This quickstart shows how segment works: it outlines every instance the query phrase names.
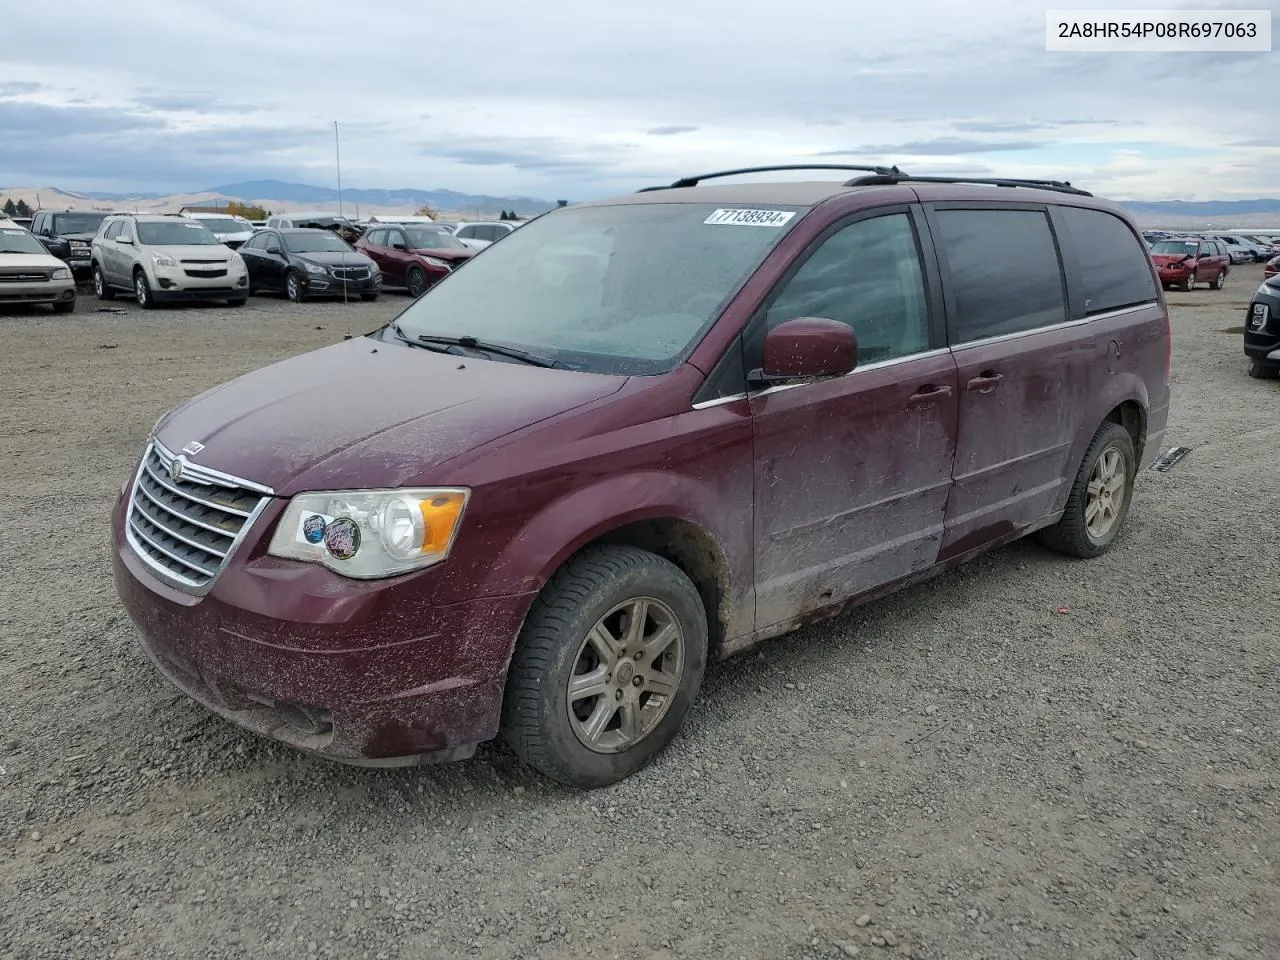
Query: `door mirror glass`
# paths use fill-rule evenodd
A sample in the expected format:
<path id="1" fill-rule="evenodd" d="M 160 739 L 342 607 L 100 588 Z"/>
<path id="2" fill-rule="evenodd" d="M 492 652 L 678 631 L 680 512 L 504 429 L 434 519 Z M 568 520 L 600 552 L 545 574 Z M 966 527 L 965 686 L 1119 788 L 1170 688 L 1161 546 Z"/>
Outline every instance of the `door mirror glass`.
<path id="1" fill-rule="evenodd" d="M 801 317 L 783 322 L 769 331 L 764 340 L 762 352 L 762 367 L 751 374 L 751 379 L 760 382 L 768 382 L 841 376 L 853 370 L 857 363 L 858 348 L 855 333 L 849 325 L 829 318 Z"/>
<path id="2" fill-rule="evenodd" d="M 122 235 L 117 238 L 117 242 L 123 244 L 132 245 L 133 241 L 131 237 L 126 235 Z"/>
<path id="3" fill-rule="evenodd" d="M 404 251 L 406 247 L 405 243 L 397 240 L 392 243 L 392 248 L 399 251 Z"/>

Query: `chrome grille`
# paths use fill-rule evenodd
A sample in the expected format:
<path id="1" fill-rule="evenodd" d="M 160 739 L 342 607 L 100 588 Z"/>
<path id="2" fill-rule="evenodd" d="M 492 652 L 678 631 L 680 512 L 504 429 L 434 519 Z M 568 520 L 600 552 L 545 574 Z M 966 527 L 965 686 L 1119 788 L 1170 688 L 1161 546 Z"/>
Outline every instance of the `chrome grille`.
<path id="1" fill-rule="evenodd" d="M 334 276 L 339 279 L 351 280 L 366 279 L 370 274 L 369 268 L 363 267 L 351 267 L 347 268 L 339 267 L 335 267 L 332 271 Z"/>
<path id="2" fill-rule="evenodd" d="M 28 272 L 10 273 L 0 273 L 0 282 L 48 282 L 51 276 L 45 272 Z"/>
<path id="3" fill-rule="evenodd" d="M 160 575 L 191 592 L 200 593 L 207 591 L 272 495 L 271 489 L 191 463 L 184 456 L 175 455 L 153 440 L 142 458 L 135 480 L 126 517 L 126 535 L 135 552 Z M 174 479 L 171 471 L 175 459 L 181 463 L 180 478 Z"/>

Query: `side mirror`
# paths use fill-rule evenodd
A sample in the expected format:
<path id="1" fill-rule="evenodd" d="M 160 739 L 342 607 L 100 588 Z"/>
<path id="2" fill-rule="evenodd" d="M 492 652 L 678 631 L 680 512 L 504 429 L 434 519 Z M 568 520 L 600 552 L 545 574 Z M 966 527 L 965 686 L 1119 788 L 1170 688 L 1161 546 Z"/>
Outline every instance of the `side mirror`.
<path id="1" fill-rule="evenodd" d="M 122 236 L 117 238 L 117 242 L 122 244 L 131 245 L 134 243 L 131 237 L 126 237 Z"/>
<path id="2" fill-rule="evenodd" d="M 393 249 L 397 250 L 402 251 L 406 250 L 406 245 L 400 242 L 396 242 L 392 244 Z"/>
<path id="3" fill-rule="evenodd" d="M 844 375 L 856 367 L 858 355 L 857 339 L 852 328 L 841 322 L 825 318 L 803 317 L 787 321 L 770 330 L 765 336 L 762 353 L 762 367 L 751 372 L 749 379 L 757 383 L 833 377 Z"/>

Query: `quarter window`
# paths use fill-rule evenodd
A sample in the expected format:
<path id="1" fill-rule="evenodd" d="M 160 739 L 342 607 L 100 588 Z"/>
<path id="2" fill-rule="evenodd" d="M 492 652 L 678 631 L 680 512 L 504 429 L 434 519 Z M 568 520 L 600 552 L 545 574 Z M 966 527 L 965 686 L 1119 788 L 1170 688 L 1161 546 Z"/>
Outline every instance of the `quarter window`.
<path id="1" fill-rule="evenodd" d="M 1047 215 L 1040 211 L 1007 209 L 999 210 L 944 209 L 936 212 L 939 252 L 947 264 L 955 314 L 949 318 L 950 338 L 953 344 L 1036 329 L 1066 321 L 1067 311 L 1061 267 Z"/>
<path id="2" fill-rule="evenodd" d="M 1157 295 L 1151 270 L 1149 253 L 1122 220 L 1112 214 L 1087 208 L 1062 206 L 1056 209 L 1056 215 L 1065 229 L 1065 242 L 1070 243 L 1080 270 L 1085 315 L 1089 315 L 1154 301 Z M 1209 243 L 1209 253 L 1215 253 L 1216 244 Z"/>
<path id="3" fill-rule="evenodd" d="M 929 349 L 928 314 L 922 270 L 914 230 L 907 214 L 890 214 L 852 223 L 828 237 L 803 264 L 766 311 L 767 329 L 797 317 L 820 317 L 839 321 L 851 326 L 858 340 L 859 364 L 897 358 Z"/>

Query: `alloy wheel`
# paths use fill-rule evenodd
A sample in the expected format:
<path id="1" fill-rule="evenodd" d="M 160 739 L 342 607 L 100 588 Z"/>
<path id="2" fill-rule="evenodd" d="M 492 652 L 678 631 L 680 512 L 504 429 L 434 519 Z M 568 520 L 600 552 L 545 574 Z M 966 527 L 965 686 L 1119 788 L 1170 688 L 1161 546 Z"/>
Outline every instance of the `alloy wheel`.
<path id="1" fill-rule="evenodd" d="M 1116 447 L 1107 447 L 1099 457 L 1088 480 L 1085 513 L 1085 522 L 1089 535 L 1097 541 L 1105 538 L 1120 516 L 1126 494 L 1126 475 L 1125 458 Z"/>

